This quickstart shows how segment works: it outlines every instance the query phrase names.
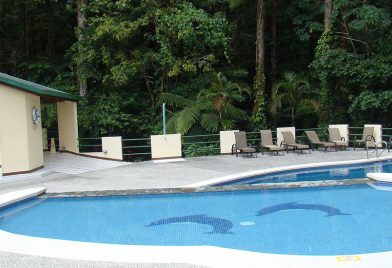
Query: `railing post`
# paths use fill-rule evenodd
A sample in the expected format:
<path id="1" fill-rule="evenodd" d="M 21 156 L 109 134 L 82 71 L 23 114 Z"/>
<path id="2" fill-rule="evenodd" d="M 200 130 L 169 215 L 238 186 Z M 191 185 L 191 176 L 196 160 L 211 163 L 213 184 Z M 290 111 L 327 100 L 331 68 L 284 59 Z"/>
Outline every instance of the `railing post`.
<path id="1" fill-rule="evenodd" d="M 163 103 L 162 106 L 162 112 L 163 118 L 162 116 L 163 124 L 163 135 L 166 135 L 166 114 L 165 103 Z"/>

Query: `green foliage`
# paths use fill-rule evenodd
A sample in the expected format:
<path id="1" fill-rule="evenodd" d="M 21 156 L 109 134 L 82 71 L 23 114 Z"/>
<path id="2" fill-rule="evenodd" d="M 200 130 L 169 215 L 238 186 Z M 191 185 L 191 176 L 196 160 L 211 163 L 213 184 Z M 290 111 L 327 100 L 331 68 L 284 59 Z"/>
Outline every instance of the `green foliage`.
<path id="1" fill-rule="evenodd" d="M 245 98 L 244 94 L 250 94 L 249 89 L 241 86 L 228 80 L 221 72 L 212 76 L 210 84 L 207 88 L 201 89 L 194 100 L 188 99 L 181 96 L 168 93 L 162 93 L 160 97 L 160 103 L 166 103 L 174 108 L 182 108 L 178 111 L 175 111 L 169 120 L 167 125 L 169 132 L 178 132 L 184 134 L 191 130 L 198 122 L 206 130 L 210 132 L 214 132 L 221 128 L 225 129 L 234 126 L 235 122 L 245 119 L 247 117 L 244 111 L 234 106 L 235 103 L 242 102 Z"/>
<path id="2" fill-rule="evenodd" d="M 349 107 L 357 106 L 363 92 L 373 92 L 383 90 L 389 90 L 392 77 L 392 58 L 384 52 L 391 51 L 392 47 L 388 41 L 392 36 L 389 29 L 390 23 L 390 13 L 380 4 L 369 3 L 347 0 L 338 0 L 334 2 L 335 14 L 335 27 L 333 31 L 325 32 L 321 37 L 316 48 L 315 58 L 310 66 L 321 85 L 321 111 L 320 115 L 322 124 L 347 121 L 350 115 L 354 120 L 354 114 L 348 111 Z M 350 102 L 357 100 L 355 105 Z"/>
<path id="3" fill-rule="evenodd" d="M 76 58 L 76 62 L 85 64 L 85 78 L 92 79 L 102 77 L 103 82 L 109 84 L 114 83 L 118 86 L 128 86 L 133 79 L 140 79 L 145 85 L 154 99 L 160 91 L 170 89 L 172 79 L 179 79 L 205 72 L 209 72 L 214 69 L 213 65 L 222 57 L 226 57 L 229 40 L 227 19 L 219 16 L 213 17 L 187 1 L 176 1 L 168 5 L 164 1 L 152 0 L 141 1 L 140 3 L 132 2 L 118 2 L 114 4 L 110 1 L 93 1 L 89 3 L 88 13 L 90 29 L 84 34 L 86 39 L 76 44 L 75 50 L 81 48 L 83 60 Z"/>
<path id="4" fill-rule="evenodd" d="M 219 145 L 215 144 L 206 145 L 200 144 L 190 144 L 184 151 L 185 158 L 186 157 L 191 157 L 208 156 L 215 155 L 219 154 Z"/>
<path id="5" fill-rule="evenodd" d="M 83 127 L 83 131 L 91 134 L 92 136 L 97 137 L 119 133 L 121 129 L 125 129 L 133 122 L 130 114 L 125 112 L 126 107 L 134 103 L 136 101 L 131 98 L 119 95 L 116 91 L 113 91 L 104 95 L 90 95 L 89 98 L 90 104 L 85 100 L 80 104 L 81 108 L 79 111 L 79 124 Z"/>
<path id="6" fill-rule="evenodd" d="M 265 64 L 261 69 L 255 67 L 256 0 L 146 0 L 132 1 L 90 0 L 86 9 L 87 29 L 76 31 L 76 1 L 26 1 L 0 1 L 0 71 L 69 92 L 78 93 L 78 77 L 88 81 L 88 94 L 79 106 L 81 136 L 98 136 L 110 134 L 137 137 L 158 133 L 162 130 L 159 102 L 168 103 L 170 119 L 168 125 L 172 131 L 191 132 L 206 130 L 213 132 L 222 129 L 259 129 L 270 125 L 266 113 L 278 103 L 274 93 L 271 63 L 272 49 L 277 44 L 277 66 L 280 77 L 288 70 L 305 75 L 318 83 L 319 94 L 314 94 L 320 103 L 320 111 L 316 113 L 312 105 L 293 105 L 296 127 L 339 122 L 358 123 L 376 120 L 386 126 L 391 121 L 385 109 L 390 109 L 390 94 L 392 79 L 392 55 L 391 1 L 334 0 L 331 31 L 323 33 L 324 1 L 302 0 L 265 1 Z M 292 112 L 286 98 L 282 93 L 280 109 L 276 106 L 276 125 L 282 125 L 292 121 Z M 43 106 L 42 113 L 46 126 L 55 129 L 57 120 L 55 106 Z M 277 26 L 277 40 L 273 40 L 272 24 Z M 277 4 L 276 21 L 272 21 L 274 4 Z M 80 31 L 84 37 L 80 42 L 76 37 Z M 249 97 L 249 86 L 254 94 Z"/>
<path id="7" fill-rule="evenodd" d="M 257 68 L 253 86 L 253 91 L 256 94 L 254 102 L 255 102 L 254 110 L 251 119 L 251 123 L 252 127 L 254 130 L 263 129 L 266 127 L 266 123 L 265 102 L 265 79 L 264 68 L 258 67 L 260 68 Z"/>
<path id="8" fill-rule="evenodd" d="M 318 111 L 320 105 L 318 100 L 319 98 L 319 92 L 311 88 L 309 82 L 305 78 L 300 76 L 293 72 L 284 72 L 283 79 L 279 80 L 273 87 L 273 90 L 271 100 L 271 113 L 275 119 L 279 110 L 281 112 L 286 110 L 287 108 L 290 112 L 291 118 L 291 122 L 292 126 L 295 126 L 295 119 L 297 118 L 297 114 L 302 113 L 308 108 L 310 107 Z"/>
<path id="9" fill-rule="evenodd" d="M 311 0 L 293 0 L 289 8 L 289 12 L 294 14 L 293 23 L 295 26 L 295 32 L 298 37 L 301 41 L 308 41 L 311 37 L 311 35 L 323 33 L 323 24 L 317 18 L 321 17 L 323 13 L 324 6 L 320 4 L 315 3 L 315 1 Z"/>
<path id="10" fill-rule="evenodd" d="M 390 112 L 392 108 L 392 91 L 382 91 L 378 93 L 375 93 L 371 91 L 364 91 L 357 97 L 353 101 L 348 112 L 358 126 L 369 122 L 382 122 L 384 126 L 389 127 L 392 125 L 392 116 Z"/>

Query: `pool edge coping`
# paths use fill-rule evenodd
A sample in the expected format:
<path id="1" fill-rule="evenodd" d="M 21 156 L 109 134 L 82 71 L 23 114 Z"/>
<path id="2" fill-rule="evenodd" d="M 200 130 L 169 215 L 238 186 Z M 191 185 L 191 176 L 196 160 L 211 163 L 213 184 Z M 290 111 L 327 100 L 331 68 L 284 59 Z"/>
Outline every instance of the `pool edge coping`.
<path id="1" fill-rule="evenodd" d="M 153 246 L 109 244 L 85 242 L 63 240 L 28 236 L 15 234 L 0 230 L 0 251 L 33 256 L 74 260 L 126 263 L 149 263 L 153 264 L 166 263 L 184 263 L 209 267 L 260 267 L 260 263 L 267 267 L 292 268 L 294 262 L 298 267 L 305 268 L 314 268 L 315 262 L 324 267 L 353 267 L 352 259 L 357 259 L 359 266 L 356 267 L 381 267 L 389 267 L 392 251 L 376 253 L 349 255 L 334 255 L 322 256 L 277 254 L 253 252 L 249 251 L 225 248 L 214 246 Z M 375 260 L 379 265 L 381 259 L 385 266 L 374 265 Z M 341 262 L 339 258 L 347 259 Z"/>
<path id="2" fill-rule="evenodd" d="M 45 187 L 41 187 L 37 188 L 29 188 L 10 192 L 3 194 L 0 195 L 0 209 L 5 207 L 30 198 L 38 196 L 46 192 L 47 188 Z"/>
<path id="3" fill-rule="evenodd" d="M 256 170 L 245 172 L 238 173 L 230 175 L 222 176 L 212 179 L 201 181 L 196 183 L 188 184 L 178 188 L 196 188 L 200 187 L 213 186 L 213 185 L 231 181 L 240 179 L 244 179 L 255 176 L 268 174 L 270 173 L 300 169 L 305 168 L 311 168 L 318 167 L 333 166 L 349 164 L 355 164 L 377 162 L 392 159 L 392 156 L 383 156 L 385 157 L 380 157 L 376 159 L 360 159 L 339 161 L 335 161 L 319 163 L 313 163 L 292 165 L 277 167 Z"/>

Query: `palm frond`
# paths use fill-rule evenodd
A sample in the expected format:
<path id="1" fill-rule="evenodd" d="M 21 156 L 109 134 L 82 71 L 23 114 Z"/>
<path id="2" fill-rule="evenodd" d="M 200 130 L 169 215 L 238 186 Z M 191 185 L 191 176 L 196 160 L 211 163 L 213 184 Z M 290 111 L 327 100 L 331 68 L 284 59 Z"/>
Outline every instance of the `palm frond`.
<path id="1" fill-rule="evenodd" d="M 192 105 L 195 102 L 190 99 L 185 98 L 181 96 L 175 94 L 164 92 L 166 93 L 161 93 L 159 97 L 159 103 L 165 103 L 169 105 L 170 106 L 178 107 L 181 108 Z"/>
<path id="2" fill-rule="evenodd" d="M 215 111 L 214 102 L 212 100 L 208 100 L 198 99 L 195 105 L 202 111 L 214 112 Z"/>
<path id="3" fill-rule="evenodd" d="M 188 132 L 193 126 L 197 121 L 199 117 L 201 112 L 199 108 L 195 105 L 196 106 L 192 106 L 186 107 L 178 113 L 178 116 L 176 120 L 176 129 L 179 133 L 184 134 Z"/>
<path id="4" fill-rule="evenodd" d="M 225 118 L 241 119 L 246 120 L 248 117 L 245 111 L 236 107 L 231 104 L 226 104 L 222 110 L 223 114 Z"/>
<path id="5" fill-rule="evenodd" d="M 201 115 L 201 121 L 200 123 L 202 127 L 208 131 L 212 132 L 216 132 L 218 130 L 220 123 L 220 118 L 217 114 L 213 113 L 206 113 Z"/>
<path id="6" fill-rule="evenodd" d="M 176 126 L 178 118 L 179 113 L 174 113 L 169 119 L 166 124 L 168 134 L 169 133 L 175 133 L 177 132 L 177 128 Z"/>
<path id="7" fill-rule="evenodd" d="M 305 98 L 301 100 L 301 106 L 304 107 L 310 107 L 314 108 L 315 111 L 319 111 L 321 106 L 320 102 L 314 99 L 309 98 Z"/>

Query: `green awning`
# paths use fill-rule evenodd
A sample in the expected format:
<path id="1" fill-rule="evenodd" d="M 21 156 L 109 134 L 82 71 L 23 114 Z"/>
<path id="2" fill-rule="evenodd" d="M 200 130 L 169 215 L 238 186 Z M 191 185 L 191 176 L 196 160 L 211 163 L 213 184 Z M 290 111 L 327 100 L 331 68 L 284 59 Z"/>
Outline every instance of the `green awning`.
<path id="1" fill-rule="evenodd" d="M 44 97 L 56 98 L 62 100 L 78 101 L 82 97 L 75 95 L 66 92 L 51 88 L 35 83 L 5 74 L 0 72 L 0 84 L 4 84 L 15 88 L 24 91 L 37 95 Z"/>

